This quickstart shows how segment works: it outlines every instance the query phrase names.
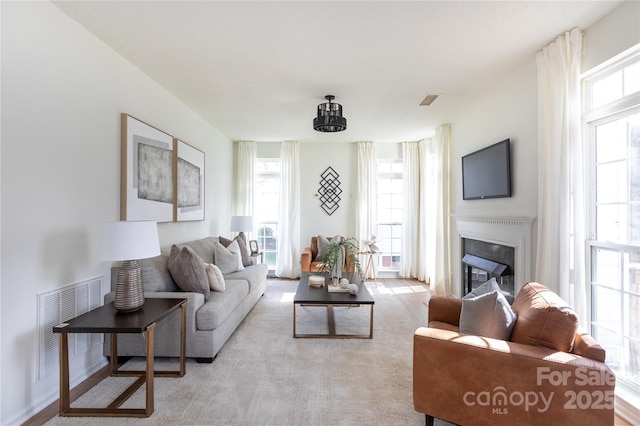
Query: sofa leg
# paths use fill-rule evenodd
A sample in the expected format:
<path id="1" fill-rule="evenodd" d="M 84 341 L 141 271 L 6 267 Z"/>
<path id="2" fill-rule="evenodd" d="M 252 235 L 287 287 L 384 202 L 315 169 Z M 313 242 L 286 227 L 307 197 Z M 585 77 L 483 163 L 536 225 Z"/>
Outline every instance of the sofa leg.
<path id="1" fill-rule="evenodd" d="M 425 418 L 426 426 L 434 426 L 434 417 L 427 414 L 425 414 Z"/>
<path id="2" fill-rule="evenodd" d="M 201 358 L 196 358 L 196 362 L 199 363 L 212 363 L 215 358 L 216 357 L 203 357 Z"/>

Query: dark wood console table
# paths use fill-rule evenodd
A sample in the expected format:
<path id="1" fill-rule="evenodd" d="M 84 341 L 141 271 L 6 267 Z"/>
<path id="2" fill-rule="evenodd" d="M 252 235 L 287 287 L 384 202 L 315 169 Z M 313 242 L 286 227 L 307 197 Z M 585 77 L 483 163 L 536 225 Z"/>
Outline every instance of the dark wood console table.
<path id="1" fill-rule="evenodd" d="M 148 298 L 140 310 L 128 313 L 118 313 L 112 302 L 54 327 L 52 332 L 60 334 L 60 416 L 127 417 L 148 417 L 154 412 L 154 376 L 163 377 L 181 377 L 185 375 L 186 359 L 186 299 L 152 299 Z M 126 389 L 106 408 L 70 408 L 69 356 L 68 333 L 106 333 L 111 335 L 110 370 L 111 376 L 124 377 L 140 377 Z M 179 308 L 181 313 L 180 365 L 177 371 L 154 371 L 154 331 L 157 323 Z M 117 334 L 122 333 L 144 333 L 147 332 L 146 347 L 146 370 L 119 370 L 117 351 Z M 132 394 L 146 382 L 146 401 L 145 408 L 119 408 Z"/>

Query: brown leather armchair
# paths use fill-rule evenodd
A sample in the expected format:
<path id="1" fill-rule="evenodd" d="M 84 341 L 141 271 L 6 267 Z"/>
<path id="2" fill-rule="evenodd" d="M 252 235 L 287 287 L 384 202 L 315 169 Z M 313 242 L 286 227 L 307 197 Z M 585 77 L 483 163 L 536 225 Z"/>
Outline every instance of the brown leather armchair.
<path id="1" fill-rule="evenodd" d="M 570 350 L 562 351 L 539 344 L 528 344 L 512 341 L 526 328 L 551 336 L 566 333 L 567 327 L 560 326 L 558 321 L 541 318 L 536 300 L 531 300 L 532 295 L 552 293 L 545 286 L 531 282 L 523 287 L 511 308 L 519 315 L 510 341 L 465 334 L 458 332 L 462 300 L 434 296 L 429 300 L 428 327 L 418 328 L 414 335 L 413 370 L 413 394 L 415 410 L 425 413 L 427 425 L 433 424 L 433 419 L 438 418 L 461 425 L 588 425 L 614 425 L 614 398 L 615 376 L 605 363 L 605 350 L 589 335 L 578 327 Z M 562 317 L 562 310 L 556 310 L 557 317 Z"/>
<path id="2" fill-rule="evenodd" d="M 322 260 L 316 260 L 318 253 L 318 237 L 314 235 L 311 239 L 311 243 L 309 247 L 305 247 L 302 252 L 301 257 L 301 272 L 318 272 L 322 265 Z M 351 271 L 353 270 L 349 256 L 346 256 L 345 263 L 342 271 Z M 328 240 L 331 241 L 333 237 L 327 237 Z"/>

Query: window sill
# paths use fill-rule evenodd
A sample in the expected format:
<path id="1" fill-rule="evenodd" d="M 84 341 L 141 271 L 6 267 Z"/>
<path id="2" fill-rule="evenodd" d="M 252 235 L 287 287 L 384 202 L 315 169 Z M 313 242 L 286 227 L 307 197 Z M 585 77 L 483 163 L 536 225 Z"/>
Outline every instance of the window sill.
<path id="1" fill-rule="evenodd" d="M 615 414 L 631 424 L 636 424 L 636 423 L 640 417 L 640 396 L 635 392 L 623 383 L 616 383 L 615 392 L 616 397 L 615 400 Z"/>

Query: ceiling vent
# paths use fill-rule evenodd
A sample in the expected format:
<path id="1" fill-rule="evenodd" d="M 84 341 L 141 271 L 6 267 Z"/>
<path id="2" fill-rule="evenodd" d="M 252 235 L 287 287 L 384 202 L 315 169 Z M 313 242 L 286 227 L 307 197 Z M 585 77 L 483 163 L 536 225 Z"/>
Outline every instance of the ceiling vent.
<path id="1" fill-rule="evenodd" d="M 429 106 L 437 99 L 439 95 L 435 95 L 431 94 L 425 97 L 419 105 L 422 106 Z"/>

